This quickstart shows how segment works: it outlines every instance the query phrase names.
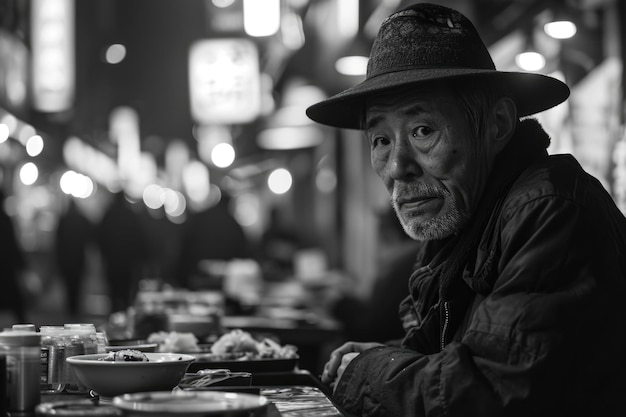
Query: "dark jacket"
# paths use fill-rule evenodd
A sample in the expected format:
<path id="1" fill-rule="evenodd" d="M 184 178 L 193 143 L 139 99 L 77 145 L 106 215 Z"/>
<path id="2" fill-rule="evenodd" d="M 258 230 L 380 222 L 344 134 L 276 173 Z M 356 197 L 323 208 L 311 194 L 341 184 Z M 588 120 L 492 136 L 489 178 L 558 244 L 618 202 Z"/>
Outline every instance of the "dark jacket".
<path id="1" fill-rule="evenodd" d="M 378 347 L 362 353 L 348 366 L 335 391 L 335 401 L 349 413 L 370 416 L 607 416 L 626 415 L 626 265 L 626 220 L 599 182 L 583 170 L 573 157 L 568 155 L 548 156 L 545 149 L 550 141 L 534 120 L 527 120 L 518 127 L 515 137 L 499 157 L 491 177 L 490 192 L 483 197 L 478 212 L 460 235 L 444 242 L 431 242 L 439 246 L 432 257 L 420 255 L 419 266 L 410 279 L 410 295 L 400 307 L 406 334 L 401 347 Z"/>

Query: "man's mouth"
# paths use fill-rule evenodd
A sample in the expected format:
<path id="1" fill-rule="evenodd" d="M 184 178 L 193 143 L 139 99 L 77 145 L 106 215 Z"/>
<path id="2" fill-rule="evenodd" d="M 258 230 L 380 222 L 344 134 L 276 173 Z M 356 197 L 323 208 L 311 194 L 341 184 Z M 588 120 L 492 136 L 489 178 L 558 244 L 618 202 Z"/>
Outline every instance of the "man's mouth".
<path id="1" fill-rule="evenodd" d="M 441 198 L 438 196 L 422 196 L 420 197 L 403 198 L 398 200 L 398 204 L 401 209 L 406 209 L 411 210 L 422 209 L 426 208 L 431 205 L 440 202 Z"/>

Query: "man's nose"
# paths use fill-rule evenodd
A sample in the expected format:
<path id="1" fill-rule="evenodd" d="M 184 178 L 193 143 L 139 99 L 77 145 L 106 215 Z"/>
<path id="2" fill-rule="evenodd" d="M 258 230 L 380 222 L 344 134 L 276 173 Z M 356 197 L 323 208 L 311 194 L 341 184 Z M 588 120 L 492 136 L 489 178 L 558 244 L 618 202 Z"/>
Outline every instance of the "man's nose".
<path id="1" fill-rule="evenodd" d="M 389 162 L 390 164 L 390 176 L 396 180 L 400 180 L 420 176 L 423 172 L 421 167 L 418 162 L 416 153 L 412 146 L 405 141 L 397 141 L 391 153 Z"/>

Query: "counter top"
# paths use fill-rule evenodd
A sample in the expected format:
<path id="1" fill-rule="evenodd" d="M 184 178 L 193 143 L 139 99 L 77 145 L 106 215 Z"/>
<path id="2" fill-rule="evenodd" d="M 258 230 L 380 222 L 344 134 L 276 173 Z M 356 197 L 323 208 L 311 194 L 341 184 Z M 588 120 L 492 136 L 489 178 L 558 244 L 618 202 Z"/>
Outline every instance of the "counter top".
<path id="1" fill-rule="evenodd" d="M 291 373 L 259 374 L 252 378 L 253 386 L 241 387 L 216 386 L 212 388 L 221 391 L 249 392 L 265 396 L 270 402 L 265 414 L 268 417 L 339 417 L 343 415 L 333 403 L 329 397 L 327 388 L 319 385 L 319 381 L 306 371 L 296 371 Z M 82 406 L 86 410 L 84 415 L 116 415 L 117 410 L 112 405 L 105 403 L 100 403 L 97 397 L 91 397 L 86 394 L 42 394 L 41 404 L 63 404 L 68 405 L 66 414 L 55 409 L 54 416 L 71 415 L 76 416 L 76 409 Z M 21 413 L 19 417 L 34 417 L 35 413 L 25 414 Z M 18 414 L 8 414 L 12 417 L 18 416 Z"/>

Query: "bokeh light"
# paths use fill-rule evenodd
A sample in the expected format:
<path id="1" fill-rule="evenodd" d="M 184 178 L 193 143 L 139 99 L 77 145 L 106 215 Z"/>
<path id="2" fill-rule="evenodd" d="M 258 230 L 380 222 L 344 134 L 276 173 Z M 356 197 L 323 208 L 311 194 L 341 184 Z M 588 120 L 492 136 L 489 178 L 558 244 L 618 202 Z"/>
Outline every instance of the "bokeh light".
<path id="1" fill-rule="evenodd" d="M 31 162 L 26 162 L 28 163 L 23 164 L 19 171 L 19 177 L 21 182 L 25 185 L 30 185 L 34 184 L 37 180 L 39 175 L 39 171 L 35 163 Z"/>
<path id="2" fill-rule="evenodd" d="M 33 135 L 27 140 L 26 145 L 26 151 L 29 156 L 33 157 L 38 155 L 42 152 L 44 147 L 44 143 L 43 138 L 39 135 Z"/>
<path id="3" fill-rule="evenodd" d="M 212 0 L 213 5 L 219 8 L 225 8 L 230 6 L 234 4 L 235 0 Z"/>
<path id="4" fill-rule="evenodd" d="M 34 127 L 30 125 L 23 125 L 20 130 L 18 134 L 18 139 L 21 144 L 25 146 L 27 142 L 32 136 L 36 135 L 36 131 Z"/>
<path id="5" fill-rule="evenodd" d="M 269 188 L 273 193 L 278 194 L 283 194 L 290 190 L 293 182 L 292 176 L 290 172 L 286 169 L 282 168 L 278 168 L 270 173 L 267 183 Z"/>
<path id="6" fill-rule="evenodd" d="M 572 21 L 564 20 L 548 22 L 544 26 L 544 32 L 553 38 L 558 39 L 568 39 L 573 37 L 577 32 L 577 27 Z"/>
<path id="7" fill-rule="evenodd" d="M 535 52 L 525 52 L 519 54 L 515 57 L 515 61 L 518 67 L 526 71 L 538 71 L 544 68 L 546 62 L 544 57 L 542 54 Z"/>
<path id="8" fill-rule="evenodd" d="M 95 189 L 95 184 L 88 176 L 76 172 L 72 170 L 67 170 L 61 177 L 59 181 L 59 185 L 63 193 L 74 197 L 84 199 L 94 194 Z"/>
<path id="9" fill-rule="evenodd" d="M 229 166 L 234 162 L 235 158 L 235 151 L 232 145 L 225 143 L 220 143 L 215 146 L 211 152 L 211 159 L 214 165 L 221 168 L 225 168 Z"/>
<path id="10" fill-rule="evenodd" d="M 8 140 L 10 134 L 9 129 L 9 128 L 6 124 L 2 123 L 0 123 L 0 143 L 2 143 Z"/>
<path id="11" fill-rule="evenodd" d="M 149 184 L 144 190 L 142 196 L 143 201 L 146 206 L 151 209 L 155 210 L 161 208 L 163 205 L 163 201 L 161 195 L 163 191 L 162 187 L 156 184 Z"/>
<path id="12" fill-rule="evenodd" d="M 121 44 L 111 44 L 107 49 L 105 55 L 105 59 L 107 63 L 112 64 L 117 64 L 121 62 L 125 59 L 126 55 L 126 47 Z"/>

